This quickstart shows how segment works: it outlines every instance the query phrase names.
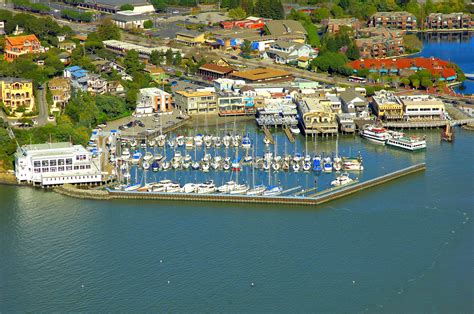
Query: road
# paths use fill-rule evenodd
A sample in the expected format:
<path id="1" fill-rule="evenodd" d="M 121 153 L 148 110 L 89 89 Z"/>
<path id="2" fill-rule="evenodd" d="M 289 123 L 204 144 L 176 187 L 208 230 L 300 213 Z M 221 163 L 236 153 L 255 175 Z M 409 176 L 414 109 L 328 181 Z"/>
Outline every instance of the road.
<path id="1" fill-rule="evenodd" d="M 47 124 L 52 122 L 48 120 L 49 112 L 48 104 L 46 98 L 46 84 L 42 84 L 39 89 L 38 87 L 36 100 L 37 102 L 36 104 L 38 108 L 39 114 L 37 118 L 37 122 L 38 122 L 37 126 L 43 126 Z"/>

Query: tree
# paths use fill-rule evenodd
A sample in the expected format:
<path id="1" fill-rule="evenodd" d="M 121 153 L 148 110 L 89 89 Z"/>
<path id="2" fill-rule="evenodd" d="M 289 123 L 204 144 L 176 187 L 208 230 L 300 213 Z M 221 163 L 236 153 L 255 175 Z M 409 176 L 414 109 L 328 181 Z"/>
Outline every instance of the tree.
<path id="1" fill-rule="evenodd" d="M 334 5 L 331 10 L 331 12 L 335 19 L 336 18 L 340 18 L 344 15 L 344 11 L 343 8 L 337 5 Z"/>
<path id="2" fill-rule="evenodd" d="M 147 29 L 153 28 L 154 25 L 153 22 L 154 21 L 148 20 L 144 22 L 144 28 Z"/>
<path id="3" fill-rule="evenodd" d="M 331 15 L 331 14 L 328 8 L 323 7 L 321 8 L 316 10 L 311 13 L 311 17 L 313 21 L 319 23 L 324 19 L 328 19 Z"/>
<path id="4" fill-rule="evenodd" d="M 255 8 L 254 13 L 259 16 L 261 17 L 275 19 L 283 19 L 284 17 L 284 12 L 281 0 L 257 0 L 255 4 Z"/>
<path id="5" fill-rule="evenodd" d="M 422 77 L 420 81 L 421 86 L 425 88 L 426 89 L 427 89 L 432 86 L 433 86 L 433 83 L 431 79 L 427 77 Z"/>
<path id="6" fill-rule="evenodd" d="M 347 57 L 351 60 L 354 60 L 359 59 L 360 55 L 359 50 L 355 44 L 353 43 L 351 44 L 350 44 L 346 52 Z"/>
<path id="7" fill-rule="evenodd" d="M 105 40 L 120 40 L 121 36 L 119 27 L 113 23 L 113 21 L 109 18 L 104 18 L 106 19 L 102 19 L 98 26 L 97 31 L 98 37 L 99 35 L 100 40 L 104 41 Z"/>
<path id="8" fill-rule="evenodd" d="M 410 79 L 405 77 L 401 79 L 400 78 L 400 83 L 404 85 L 405 86 L 409 86 L 410 84 Z"/>
<path id="9" fill-rule="evenodd" d="M 182 57 L 180 52 L 179 51 L 174 55 L 173 64 L 174 65 L 180 67 L 182 62 Z"/>
<path id="10" fill-rule="evenodd" d="M 164 56 L 161 52 L 157 50 L 153 50 L 150 56 L 150 62 L 155 65 L 158 66 L 162 64 L 164 60 Z"/>
<path id="11" fill-rule="evenodd" d="M 120 6 L 120 10 L 123 11 L 132 11 L 134 10 L 134 6 L 131 4 L 127 4 L 129 3 L 125 4 L 124 4 Z"/>
<path id="12" fill-rule="evenodd" d="M 166 8 L 167 4 L 165 0 L 151 0 L 151 3 L 154 7 L 156 11 L 164 11 Z"/>
<path id="13" fill-rule="evenodd" d="M 247 55 L 251 53 L 252 49 L 252 46 L 250 41 L 246 39 L 245 39 L 241 46 L 241 51 L 242 53 Z"/>
<path id="14" fill-rule="evenodd" d="M 410 79 L 411 83 L 411 84 L 414 88 L 418 89 L 420 85 L 420 80 L 418 78 L 414 77 Z"/>
<path id="15" fill-rule="evenodd" d="M 165 55 L 166 63 L 166 65 L 171 65 L 173 62 L 174 57 L 173 52 L 170 48 L 166 51 Z"/>
<path id="16" fill-rule="evenodd" d="M 139 57 L 139 53 L 135 50 L 128 50 L 126 54 L 123 61 L 124 65 L 126 68 L 127 73 L 132 74 L 132 75 L 136 72 L 141 70 L 144 69 L 144 64 L 140 61 Z"/>
<path id="17" fill-rule="evenodd" d="M 245 10 L 241 7 L 236 7 L 238 8 L 230 9 L 228 13 L 228 17 L 235 20 L 239 20 L 243 19 L 247 17 L 247 14 Z"/>

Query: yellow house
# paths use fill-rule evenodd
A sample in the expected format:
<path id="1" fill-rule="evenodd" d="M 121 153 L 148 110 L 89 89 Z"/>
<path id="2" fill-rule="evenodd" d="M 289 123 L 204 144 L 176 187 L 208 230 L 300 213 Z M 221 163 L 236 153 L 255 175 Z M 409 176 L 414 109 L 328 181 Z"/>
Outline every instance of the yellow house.
<path id="1" fill-rule="evenodd" d="M 374 96 L 372 97 L 373 101 L 373 106 L 374 112 L 380 119 L 389 120 L 399 120 L 403 119 L 403 105 L 399 100 L 396 95 L 389 91 L 383 90 L 379 90 L 381 91 L 376 91 Z"/>
<path id="2" fill-rule="evenodd" d="M 1 100 L 4 104 L 6 108 L 12 112 L 17 111 L 24 111 L 25 113 L 33 111 L 35 103 L 34 98 L 33 89 L 33 85 L 32 80 L 23 79 L 19 78 L 2 78 L 0 81 L 0 94 Z"/>
<path id="3" fill-rule="evenodd" d="M 187 31 L 183 31 L 176 33 L 176 41 L 191 46 L 198 46 L 205 42 L 205 34 L 200 32 L 185 30 Z"/>

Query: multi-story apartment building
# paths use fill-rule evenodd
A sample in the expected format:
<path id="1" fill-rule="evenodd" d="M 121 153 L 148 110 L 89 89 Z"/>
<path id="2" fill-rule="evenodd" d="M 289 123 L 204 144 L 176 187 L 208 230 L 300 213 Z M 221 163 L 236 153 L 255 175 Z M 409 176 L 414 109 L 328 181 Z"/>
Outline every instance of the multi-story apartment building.
<path id="1" fill-rule="evenodd" d="M 427 29 L 466 29 L 473 28 L 474 24 L 471 14 L 459 12 L 460 13 L 451 13 L 447 14 L 439 13 L 432 13 L 427 16 L 425 20 L 424 27 Z"/>
<path id="2" fill-rule="evenodd" d="M 50 108 L 51 112 L 59 112 L 64 109 L 69 100 L 71 96 L 71 83 L 69 78 L 61 77 L 55 77 L 48 82 L 48 87 L 52 95 L 53 103 L 52 107 Z"/>
<path id="3" fill-rule="evenodd" d="M 379 119 L 387 120 L 402 120 L 404 111 L 403 110 L 403 105 L 394 93 L 386 90 L 382 90 L 380 91 L 376 91 L 374 96 L 372 98 L 372 107 L 375 114 Z"/>
<path id="4" fill-rule="evenodd" d="M 52 143 L 25 145 L 18 149 L 15 155 L 15 175 L 18 182 L 26 182 L 34 185 L 47 186 L 55 185 L 85 183 L 97 183 L 101 181 L 102 177 L 101 171 L 98 160 L 94 159 L 92 153 L 80 145 L 73 145 L 68 142 L 63 142 L 59 143 Z"/>
<path id="5" fill-rule="evenodd" d="M 378 12 L 374 14 L 370 17 L 368 22 L 368 26 L 373 27 L 384 27 L 392 29 L 413 30 L 417 28 L 417 21 L 416 17 L 412 14 L 404 11 L 399 11 L 397 12 Z"/>
<path id="6" fill-rule="evenodd" d="M 153 88 L 146 88 L 140 89 L 138 97 L 138 101 L 136 109 L 136 114 L 150 114 L 154 112 L 163 113 L 172 113 L 173 109 L 173 98 L 171 94 L 160 89 L 152 87 Z"/>
<path id="7" fill-rule="evenodd" d="M 217 99 L 216 94 L 214 90 L 206 89 L 191 91 L 177 91 L 175 94 L 175 100 L 176 106 L 180 111 L 189 115 L 199 114 L 204 113 L 217 113 Z"/>
<path id="8" fill-rule="evenodd" d="M 358 47 L 361 58 L 381 58 L 402 55 L 405 51 L 403 36 L 404 31 L 395 30 L 391 30 L 387 28 L 375 28 L 374 27 L 357 30 L 357 38 L 355 41 L 356 46 Z"/>
<path id="9" fill-rule="evenodd" d="M 22 55 L 33 53 L 37 53 L 41 52 L 41 43 L 35 35 L 24 35 L 20 36 L 5 36 L 4 59 L 9 62 L 10 62 L 16 59 Z"/>
<path id="10" fill-rule="evenodd" d="M 33 84 L 32 80 L 17 78 L 2 78 L 0 81 L 0 99 L 8 110 L 12 111 L 16 111 L 21 108 L 25 108 L 25 112 L 30 112 L 34 110 L 35 101 L 33 91 Z"/>
<path id="11" fill-rule="evenodd" d="M 107 93 L 107 81 L 100 76 L 101 75 L 93 74 L 89 74 L 87 78 L 87 91 L 94 95 L 103 94 Z"/>

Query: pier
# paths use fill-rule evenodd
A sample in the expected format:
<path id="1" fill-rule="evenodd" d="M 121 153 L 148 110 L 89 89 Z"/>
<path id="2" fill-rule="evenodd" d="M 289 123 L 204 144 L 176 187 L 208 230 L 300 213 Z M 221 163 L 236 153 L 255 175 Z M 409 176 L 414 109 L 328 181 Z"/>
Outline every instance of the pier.
<path id="1" fill-rule="evenodd" d="M 382 123 L 383 127 L 391 128 L 410 129 L 417 129 L 438 128 L 443 127 L 449 124 L 452 126 L 456 126 L 474 123 L 474 118 L 466 118 L 468 119 L 448 120 L 444 120 L 424 121 L 390 122 L 386 122 Z"/>
<path id="2" fill-rule="evenodd" d="M 284 126 L 283 129 L 287 137 L 290 142 L 290 143 L 294 143 L 295 141 L 295 139 L 289 127 L 288 126 Z"/>
<path id="3" fill-rule="evenodd" d="M 262 126 L 264 127 L 262 128 L 265 134 L 265 136 L 270 143 L 271 144 L 273 145 L 275 143 L 273 137 L 273 136 L 269 130 L 266 126 Z"/>
<path id="4" fill-rule="evenodd" d="M 293 195 L 283 196 L 254 196 L 240 195 L 218 194 L 196 194 L 174 193 L 152 192 L 138 192 L 116 191 L 109 188 L 105 190 L 86 190 L 78 189 L 68 185 L 57 187 L 53 190 L 58 193 L 73 197 L 107 200 L 112 199 L 147 200 L 188 201 L 213 202 L 244 203 L 274 204 L 295 205 L 319 205 L 327 202 L 336 200 L 372 187 L 379 186 L 399 178 L 424 171 L 426 168 L 426 163 L 420 163 L 367 181 L 344 186 L 337 189 L 330 189 L 313 194 L 311 197 L 302 197 Z"/>

